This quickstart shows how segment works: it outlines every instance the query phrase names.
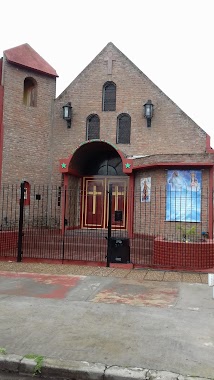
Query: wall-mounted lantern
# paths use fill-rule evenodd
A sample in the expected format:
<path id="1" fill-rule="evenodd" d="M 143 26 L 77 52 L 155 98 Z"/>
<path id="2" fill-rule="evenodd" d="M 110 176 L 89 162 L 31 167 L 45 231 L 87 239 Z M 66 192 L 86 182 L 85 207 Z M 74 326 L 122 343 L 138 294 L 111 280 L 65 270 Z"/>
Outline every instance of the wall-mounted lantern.
<path id="1" fill-rule="evenodd" d="M 147 120 L 147 127 L 151 127 L 151 120 L 153 116 L 153 105 L 150 99 L 149 101 L 148 99 L 147 103 L 144 104 L 144 116 Z"/>
<path id="2" fill-rule="evenodd" d="M 71 123 L 72 109 L 71 102 L 69 102 L 61 108 L 63 108 L 63 120 L 64 118 L 67 122 L 67 128 L 71 128 Z"/>

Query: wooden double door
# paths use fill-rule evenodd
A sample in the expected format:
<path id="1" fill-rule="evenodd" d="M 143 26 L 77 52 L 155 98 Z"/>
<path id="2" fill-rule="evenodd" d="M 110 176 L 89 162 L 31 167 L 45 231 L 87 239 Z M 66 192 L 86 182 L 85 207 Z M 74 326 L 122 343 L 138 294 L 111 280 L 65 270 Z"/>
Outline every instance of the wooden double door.
<path id="1" fill-rule="evenodd" d="M 112 228 L 126 229 L 127 225 L 127 201 L 128 179 L 124 177 L 104 177 L 84 177 L 83 180 L 82 213 L 82 227 L 89 228 L 99 228 L 104 229 L 108 227 L 109 203 L 109 197 L 108 193 L 110 184 L 112 185 Z M 115 211 L 119 211 L 119 213 L 115 213 Z"/>

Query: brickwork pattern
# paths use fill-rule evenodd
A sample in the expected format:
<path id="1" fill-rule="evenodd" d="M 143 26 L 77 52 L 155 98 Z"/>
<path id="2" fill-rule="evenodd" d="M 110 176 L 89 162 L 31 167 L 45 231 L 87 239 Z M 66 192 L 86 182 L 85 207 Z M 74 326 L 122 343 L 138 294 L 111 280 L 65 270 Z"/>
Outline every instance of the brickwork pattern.
<path id="1" fill-rule="evenodd" d="M 53 158 L 53 179 L 57 180 L 58 164 L 58 157 L 68 157 L 86 138 L 86 119 L 91 114 L 97 114 L 100 119 L 100 138 L 106 140 L 115 145 L 127 155 L 137 155 L 172 154 L 181 154 L 193 153 L 198 154 L 205 153 L 206 149 L 206 133 L 199 127 L 184 113 L 155 85 L 121 53 L 110 44 L 86 68 L 55 101 L 55 109 L 53 135 L 54 152 L 57 152 Z M 131 140 L 130 144 L 116 144 L 116 135 L 117 117 L 122 113 L 128 113 L 131 117 Z M 110 80 L 113 81 L 117 87 L 116 111 L 110 111 L 106 112 L 102 111 L 102 91 L 104 83 Z M 152 99 L 154 106 L 154 115 L 151 128 L 147 128 L 147 122 L 143 115 L 143 105 L 148 99 Z M 71 129 L 67 129 L 67 124 L 62 118 L 62 106 L 69 101 L 71 101 L 73 109 L 72 125 Z M 109 51 L 112 51 L 114 60 L 113 63 L 112 75 L 107 74 L 107 64 L 105 60 Z"/>
<path id="2" fill-rule="evenodd" d="M 3 75 L 4 95 L 4 106 L 3 123 L 4 129 L 3 152 L 2 183 L 20 183 L 23 178 L 30 183 L 45 184 L 49 183 L 51 179 L 52 134 L 52 112 L 55 95 L 55 78 L 37 73 L 26 69 L 9 64 L 5 59 L 4 62 L 4 71 Z M 38 86 L 37 107 L 29 107 L 23 104 L 23 99 L 24 79 L 27 77 L 33 77 L 36 81 Z"/>

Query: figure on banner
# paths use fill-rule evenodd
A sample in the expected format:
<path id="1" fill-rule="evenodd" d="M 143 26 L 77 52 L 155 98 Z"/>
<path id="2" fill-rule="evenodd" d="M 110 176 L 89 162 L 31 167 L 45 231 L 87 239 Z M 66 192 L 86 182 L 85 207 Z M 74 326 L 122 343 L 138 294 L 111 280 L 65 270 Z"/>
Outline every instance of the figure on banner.
<path id="1" fill-rule="evenodd" d="M 169 180 L 170 181 L 168 181 L 172 188 L 182 190 L 180 189 L 185 188 L 187 187 L 186 182 L 182 176 L 180 175 L 179 175 L 178 171 L 173 171 L 173 172 Z"/>
<path id="2" fill-rule="evenodd" d="M 198 222 L 202 221 L 201 220 L 201 194 L 202 172 L 198 170 L 191 169 L 189 170 L 167 170 L 167 189 L 166 212 L 166 221 Z"/>
<path id="3" fill-rule="evenodd" d="M 195 172 L 191 172 L 190 175 L 190 184 L 192 191 L 194 188 L 196 191 L 199 185 L 198 180 L 196 176 L 196 173 Z"/>
<path id="4" fill-rule="evenodd" d="M 144 180 L 143 187 L 143 199 L 146 200 L 148 199 L 148 186 L 146 182 L 146 180 Z"/>
<path id="5" fill-rule="evenodd" d="M 147 178 L 142 178 L 141 181 L 141 202 L 150 202 L 151 185 L 151 178 L 149 177 Z"/>

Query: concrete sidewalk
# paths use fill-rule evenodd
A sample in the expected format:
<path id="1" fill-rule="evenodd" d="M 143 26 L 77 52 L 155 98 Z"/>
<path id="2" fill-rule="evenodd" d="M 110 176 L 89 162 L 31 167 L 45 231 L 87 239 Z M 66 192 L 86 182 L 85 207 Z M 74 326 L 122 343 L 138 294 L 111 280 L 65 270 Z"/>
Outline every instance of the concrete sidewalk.
<path id="1" fill-rule="evenodd" d="M 20 263 L 12 262 L 0 261 L 0 271 L 10 271 L 19 272 L 55 274 L 62 275 L 80 275 L 91 276 L 114 277 L 124 278 L 131 279 L 139 281 L 157 281 L 176 282 L 199 283 L 208 284 L 208 277 L 207 273 L 199 272 L 189 272 L 162 270 L 154 270 L 141 268 L 137 269 L 129 269 L 111 268 L 92 266 L 56 264 L 34 263 Z M 210 270 L 210 273 L 214 273 L 214 270 Z"/>
<path id="2" fill-rule="evenodd" d="M 211 379 L 214 374 L 214 302 L 211 289 L 207 284 L 207 274 L 150 271 L 146 270 L 128 270 L 122 269 L 41 264 L 13 263 L 4 263 L 0 262 L 0 347 L 5 348 L 7 352 L 15 354 L 16 371 L 26 373 L 35 369 L 35 363 L 25 363 L 24 355 L 33 354 L 45 357 L 45 368 L 42 373 L 56 378 L 89 379 L 178 379 L 189 376 Z M 7 370 L 13 361 L 13 357 L 2 356 L 0 367 Z"/>

